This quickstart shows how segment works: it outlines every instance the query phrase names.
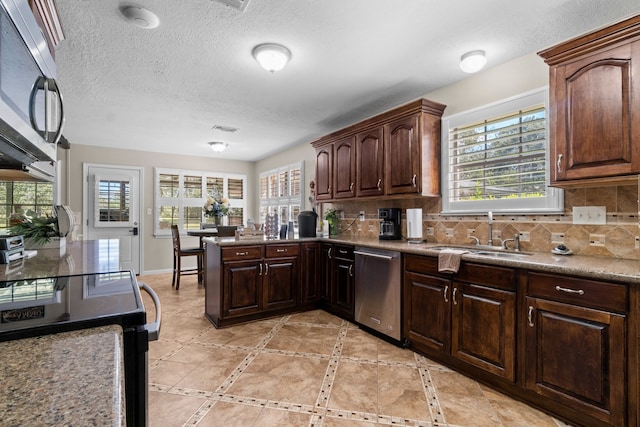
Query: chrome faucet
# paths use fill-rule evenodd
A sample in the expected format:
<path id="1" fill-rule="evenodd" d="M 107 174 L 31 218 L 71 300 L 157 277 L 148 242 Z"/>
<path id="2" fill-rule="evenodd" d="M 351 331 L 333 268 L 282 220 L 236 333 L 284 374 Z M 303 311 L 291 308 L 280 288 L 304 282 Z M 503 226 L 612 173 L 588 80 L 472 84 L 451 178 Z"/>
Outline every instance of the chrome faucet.
<path id="1" fill-rule="evenodd" d="M 505 239 L 502 243 L 503 249 L 508 249 L 507 244 L 509 242 L 514 242 L 514 251 L 520 251 L 520 246 L 519 233 L 515 233 L 514 238 L 512 239 Z"/>
<path id="2" fill-rule="evenodd" d="M 488 234 L 487 245 L 492 246 L 493 246 L 492 232 L 493 224 L 493 216 L 492 211 L 488 211 Z"/>
<path id="3" fill-rule="evenodd" d="M 469 235 L 468 238 L 473 240 L 475 246 L 479 246 L 480 245 L 480 241 L 477 237 L 473 235 Z"/>

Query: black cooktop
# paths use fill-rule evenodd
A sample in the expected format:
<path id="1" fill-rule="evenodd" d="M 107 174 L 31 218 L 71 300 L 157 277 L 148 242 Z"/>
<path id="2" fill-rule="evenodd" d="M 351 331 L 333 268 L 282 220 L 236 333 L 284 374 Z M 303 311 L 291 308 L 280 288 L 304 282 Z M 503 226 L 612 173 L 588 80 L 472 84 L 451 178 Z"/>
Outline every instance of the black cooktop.
<path id="1" fill-rule="evenodd" d="M 0 281 L 0 341 L 97 326 L 116 323 L 126 327 L 133 327 L 146 324 L 146 316 L 135 276 L 130 270 L 129 271 L 7 281 Z"/>

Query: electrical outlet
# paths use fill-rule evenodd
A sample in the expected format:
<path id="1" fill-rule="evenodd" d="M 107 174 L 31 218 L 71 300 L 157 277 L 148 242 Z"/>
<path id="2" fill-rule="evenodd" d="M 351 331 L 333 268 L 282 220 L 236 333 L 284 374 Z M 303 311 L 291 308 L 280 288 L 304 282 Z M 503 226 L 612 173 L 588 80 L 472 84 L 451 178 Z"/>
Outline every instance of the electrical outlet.
<path id="1" fill-rule="evenodd" d="M 605 235 L 601 234 L 590 234 L 589 237 L 590 246 L 605 246 Z"/>
<path id="2" fill-rule="evenodd" d="M 426 232 L 427 235 L 430 236 L 434 236 L 434 228 L 432 227 L 427 227 Z"/>
<path id="3" fill-rule="evenodd" d="M 562 233 L 551 233 L 551 243 L 557 244 L 561 244 L 565 242 L 564 241 L 565 235 Z"/>
<path id="4" fill-rule="evenodd" d="M 606 224 L 606 206 L 584 206 L 582 207 L 573 207 L 573 224 L 597 224 L 602 225 Z"/>
<path id="5" fill-rule="evenodd" d="M 365 219 L 365 211 L 360 211 L 359 214 L 359 221 L 364 221 Z"/>
<path id="6" fill-rule="evenodd" d="M 519 232 L 519 240 L 522 242 L 526 242 L 530 241 L 530 232 Z"/>

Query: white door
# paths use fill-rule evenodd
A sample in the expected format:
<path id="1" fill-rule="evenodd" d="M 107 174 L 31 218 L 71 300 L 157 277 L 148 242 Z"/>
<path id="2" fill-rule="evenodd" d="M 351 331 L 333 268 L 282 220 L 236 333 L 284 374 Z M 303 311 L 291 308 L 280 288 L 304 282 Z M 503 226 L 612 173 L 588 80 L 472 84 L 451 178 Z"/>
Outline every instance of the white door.
<path id="1" fill-rule="evenodd" d="M 112 239 L 118 239 L 120 264 L 123 269 L 133 269 L 137 275 L 141 272 L 140 213 L 140 208 L 142 204 L 141 177 L 143 168 L 86 164 L 83 166 L 86 186 L 83 199 L 84 231 L 85 240 Z"/>

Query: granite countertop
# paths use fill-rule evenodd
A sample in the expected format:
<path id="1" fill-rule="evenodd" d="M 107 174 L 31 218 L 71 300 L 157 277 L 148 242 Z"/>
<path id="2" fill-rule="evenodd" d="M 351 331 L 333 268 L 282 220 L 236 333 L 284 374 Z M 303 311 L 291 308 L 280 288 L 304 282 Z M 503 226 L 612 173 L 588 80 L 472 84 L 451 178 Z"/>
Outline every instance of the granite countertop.
<path id="1" fill-rule="evenodd" d="M 516 268 L 523 268 L 533 271 L 573 275 L 581 277 L 633 284 L 640 284 L 640 260 L 622 259 L 617 258 L 574 255 L 565 256 L 548 253 L 523 251 L 526 255 L 515 258 L 503 258 L 491 257 L 468 253 L 461 256 L 463 260 L 495 265 L 501 265 Z M 448 246 L 472 250 L 477 248 L 470 246 L 463 247 L 438 243 L 426 243 L 413 244 L 403 240 L 394 241 L 390 240 L 367 239 L 344 236 L 339 236 L 328 238 L 318 238 L 259 240 L 250 240 L 238 241 L 233 238 L 204 238 L 203 241 L 221 246 L 244 246 L 254 244 L 279 244 L 312 241 L 338 243 L 396 251 L 420 255 L 437 256 L 439 252 L 438 247 Z"/>
<path id="2" fill-rule="evenodd" d="M 39 249 L 34 257 L 12 261 L 8 264 L 0 264 L 0 281 L 17 280 L 45 277 L 53 277 L 121 271 L 122 267 L 119 261 L 119 257 L 112 254 L 119 254 L 119 241 L 115 239 L 102 239 L 89 241 L 77 241 L 66 244 L 66 250 L 62 253 L 56 249 Z"/>
<path id="3" fill-rule="evenodd" d="M 122 330 L 119 325 L 106 326 L 5 342 L 0 345 L 0 376 L 3 380 L 3 385 L 0 389 L 0 418 L 4 426 L 64 425 L 69 426 L 125 426 L 124 365 L 122 347 Z"/>

